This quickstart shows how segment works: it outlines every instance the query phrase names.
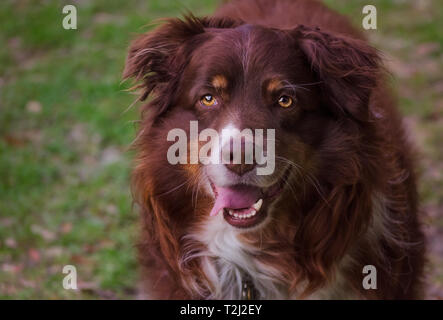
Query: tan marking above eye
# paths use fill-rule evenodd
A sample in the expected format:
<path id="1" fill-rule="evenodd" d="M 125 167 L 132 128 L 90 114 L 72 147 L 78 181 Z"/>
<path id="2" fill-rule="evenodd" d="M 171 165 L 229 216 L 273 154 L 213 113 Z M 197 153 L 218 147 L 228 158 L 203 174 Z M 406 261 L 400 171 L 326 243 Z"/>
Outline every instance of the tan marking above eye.
<path id="1" fill-rule="evenodd" d="M 267 87 L 268 92 L 272 92 L 275 91 L 281 87 L 281 81 L 278 79 L 271 79 L 268 84 Z"/>
<path id="2" fill-rule="evenodd" d="M 212 84 L 214 88 L 221 89 L 226 89 L 228 85 L 228 81 L 226 77 L 222 75 L 216 75 L 212 80 Z"/>

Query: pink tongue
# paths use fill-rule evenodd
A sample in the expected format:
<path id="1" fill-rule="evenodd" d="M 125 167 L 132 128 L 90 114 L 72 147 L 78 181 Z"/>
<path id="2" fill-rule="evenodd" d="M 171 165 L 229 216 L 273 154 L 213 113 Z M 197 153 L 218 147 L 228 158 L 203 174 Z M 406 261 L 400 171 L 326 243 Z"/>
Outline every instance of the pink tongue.
<path id="1" fill-rule="evenodd" d="M 210 216 L 214 216 L 218 214 L 220 210 L 224 208 L 235 209 L 249 208 L 260 198 L 261 192 L 259 188 L 250 186 L 242 185 L 237 186 L 229 187 L 228 188 L 216 187 L 217 196 L 213 207 L 210 213 Z"/>

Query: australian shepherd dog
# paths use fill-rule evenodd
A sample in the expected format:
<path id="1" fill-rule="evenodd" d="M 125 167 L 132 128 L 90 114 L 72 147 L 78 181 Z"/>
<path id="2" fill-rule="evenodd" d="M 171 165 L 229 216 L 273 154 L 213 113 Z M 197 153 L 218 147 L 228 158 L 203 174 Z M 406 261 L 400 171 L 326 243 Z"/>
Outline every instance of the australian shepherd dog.
<path id="1" fill-rule="evenodd" d="M 386 77 L 379 52 L 369 45 L 360 31 L 351 26 L 347 19 L 315 0 L 235 0 L 224 4 L 210 17 L 199 18 L 189 14 L 182 18 L 163 21 L 156 29 L 138 37 L 130 45 L 123 78 L 133 78 L 140 101 L 147 101 L 142 107 L 140 127 L 135 142 L 137 155 L 132 176 L 134 199 L 141 212 L 142 229 L 138 246 L 146 298 L 175 299 L 414 299 L 421 297 L 424 259 L 424 239 L 419 220 L 413 150 L 385 81 Z"/>

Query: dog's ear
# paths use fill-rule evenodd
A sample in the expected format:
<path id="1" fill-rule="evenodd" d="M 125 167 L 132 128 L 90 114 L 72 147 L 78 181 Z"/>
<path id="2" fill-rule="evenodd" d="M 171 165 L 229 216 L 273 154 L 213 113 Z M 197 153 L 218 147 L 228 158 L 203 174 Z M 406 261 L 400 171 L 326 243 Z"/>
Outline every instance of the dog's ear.
<path id="1" fill-rule="evenodd" d="M 189 14 L 182 19 L 169 19 L 162 25 L 153 31 L 147 33 L 138 37 L 130 46 L 123 74 L 123 79 L 132 78 L 141 83 L 135 88 L 142 88 L 143 90 L 140 100 L 144 100 L 151 92 L 166 86 L 170 87 L 170 92 L 174 92 L 174 82 L 178 82 L 179 75 L 189 59 L 192 52 L 199 44 L 209 37 L 208 30 L 216 28 L 226 28 L 233 27 L 241 23 L 240 22 L 225 18 L 197 18 Z"/>
<path id="2" fill-rule="evenodd" d="M 380 59 L 376 50 L 363 41 L 340 35 L 333 35 L 322 31 L 318 28 L 310 28 L 303 26 L 299 26 L 293 31 L 299 46 L 306 57 L 321 84 L 324 99 L 331 106 L 333 113 L 344 114 L 360 121 L 367 121 L 369 117 L 369 112 L 368 105 L 372 89 L 376 87 L 380 72 Z"/>

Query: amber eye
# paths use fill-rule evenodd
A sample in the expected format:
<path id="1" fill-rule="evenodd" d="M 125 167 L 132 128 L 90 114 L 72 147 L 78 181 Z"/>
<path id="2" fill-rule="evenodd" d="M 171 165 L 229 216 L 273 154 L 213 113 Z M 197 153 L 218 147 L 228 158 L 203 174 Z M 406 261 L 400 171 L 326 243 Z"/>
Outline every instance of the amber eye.
<path id="1" fill-rule="evenodd" d="M 217 101 L 212 95 L 208 94 L 207 94 L 200 98 L 200 102 L 203 106 L 207 107 L 211 107 L 217 105 Z"/>
<path id="2" fill-rule="evenodd" d="M 290 107 L 293 103 L 293 99 L 291 97 L 284 95 L 279 97 L 278 102 L 281 107 L 286 108 Z"/>

